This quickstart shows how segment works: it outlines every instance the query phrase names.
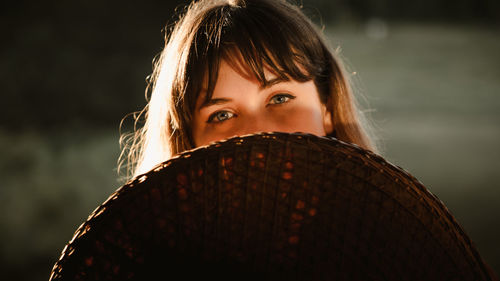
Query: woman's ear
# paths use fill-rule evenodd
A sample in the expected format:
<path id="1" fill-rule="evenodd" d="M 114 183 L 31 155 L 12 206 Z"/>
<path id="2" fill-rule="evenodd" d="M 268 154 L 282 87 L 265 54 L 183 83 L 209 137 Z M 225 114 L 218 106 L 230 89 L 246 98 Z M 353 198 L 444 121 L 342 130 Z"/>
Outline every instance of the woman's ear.
<path id="1" fill-rule="evenodd" d="M 333 126 L 332 114 L 330 110 L 325 106 L 323 112 L 323 123 L 325 132 L 327 135 L 332 133 L 334 129 Z"/>

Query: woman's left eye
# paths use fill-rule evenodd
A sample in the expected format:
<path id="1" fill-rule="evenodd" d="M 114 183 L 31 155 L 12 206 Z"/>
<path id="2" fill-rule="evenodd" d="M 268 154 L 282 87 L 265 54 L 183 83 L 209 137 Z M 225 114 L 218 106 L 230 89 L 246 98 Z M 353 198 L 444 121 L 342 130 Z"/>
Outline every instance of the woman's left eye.
<path id="1" fill-rule="evenodd" d="M 270 99 L 269 104 L 273 105 L 278 104 L 282 104 L 287 102 L 290 100 L 295 98 L 295 96 L 288 94 L 277 94 Z"/>

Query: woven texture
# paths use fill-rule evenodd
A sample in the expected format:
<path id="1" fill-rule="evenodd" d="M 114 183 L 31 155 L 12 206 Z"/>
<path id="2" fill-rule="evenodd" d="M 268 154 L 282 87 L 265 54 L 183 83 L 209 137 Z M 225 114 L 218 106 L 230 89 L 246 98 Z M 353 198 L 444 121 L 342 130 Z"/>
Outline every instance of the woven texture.
<path id="1" fill-rule="evenodd" d="M 226 280 L 491 280 L 478 253 L 467 236 L 443 204 L 412 176 L 378 156 L 357 146 L 332 139 L 300 134 L 273 133 L 238 137 L 187 152 L 162 164 L 118 189 L 107 201 L 97 208 L 79 228 L 53 268 L 51 280 L 172 280 L 176 279 L 191 280 L 209 279 Z"/>

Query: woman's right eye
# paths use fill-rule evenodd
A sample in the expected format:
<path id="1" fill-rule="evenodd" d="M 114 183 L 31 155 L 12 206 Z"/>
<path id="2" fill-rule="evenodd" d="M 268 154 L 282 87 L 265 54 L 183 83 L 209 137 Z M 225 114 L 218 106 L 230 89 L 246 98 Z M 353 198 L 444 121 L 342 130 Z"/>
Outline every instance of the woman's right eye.
<path id="1" fill-rule="evenodd" d="M 229 111 L 218 111 L 210 115 L 207 121 L 207 123 L 219 123 L 225 121 L 234 117 L 235 115 L 235 114 Z"/>

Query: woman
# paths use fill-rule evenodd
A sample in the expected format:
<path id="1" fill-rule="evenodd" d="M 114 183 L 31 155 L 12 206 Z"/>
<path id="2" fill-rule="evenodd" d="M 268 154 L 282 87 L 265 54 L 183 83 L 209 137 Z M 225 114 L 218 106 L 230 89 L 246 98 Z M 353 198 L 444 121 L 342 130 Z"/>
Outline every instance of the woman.
<path id="1" fill-rule="evenodd" d="M 138 117 L 145 116 L 145 125 L 129 137 L 121 156 L 122 162 L 128 161 L 127 166 L 133 177 L 146 172 L 158 164 L 183 151 L 233 136 L 266 131 L 299 132 L 333 136 L 343 141 L 353 143 L 370 150 L 377 151 L 359 114 L 345 73 L 339 61 L 327 47 L 321 34 L 298 7 L 281 0 L 202 0 L 193 3 L 187 8 L 171 31 L 167 38 L 165 47 L 155 66 L 150 85 L 151 97 L 148 104 Z"/>

